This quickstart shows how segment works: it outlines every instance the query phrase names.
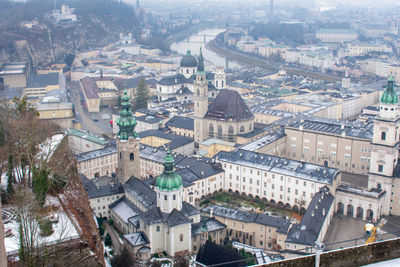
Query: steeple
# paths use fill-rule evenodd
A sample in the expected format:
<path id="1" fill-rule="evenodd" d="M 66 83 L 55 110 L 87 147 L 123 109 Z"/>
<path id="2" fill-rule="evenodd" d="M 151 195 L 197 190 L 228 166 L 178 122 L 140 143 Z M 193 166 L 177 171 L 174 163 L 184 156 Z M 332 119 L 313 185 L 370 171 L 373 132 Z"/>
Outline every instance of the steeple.
<path id="1" fill-rule="evenodd" d="M 202 52 L 201 46 L 200 48 L 200 54 L 198 58 L 197 72 L 204 72 L 204 62 Z"/>
<path id="2" fill-rule="evenodd" d="M 124 90 L 123 94 L 121 97 L 121 105 L 120 118 L 118 118 L 117 123 L 119 127 L 119 131 L 117 136 L 122 140 L 128 140 L 130 136 L 131 137 L 137 138 L 138 136 L 137 132 L 134 130 L 137 123 L 135 118 L 132 117 L 132 113 L 130 109 L 130 101 L 129 103 L 130 98 L 127 93 L 127 90 Z"/>

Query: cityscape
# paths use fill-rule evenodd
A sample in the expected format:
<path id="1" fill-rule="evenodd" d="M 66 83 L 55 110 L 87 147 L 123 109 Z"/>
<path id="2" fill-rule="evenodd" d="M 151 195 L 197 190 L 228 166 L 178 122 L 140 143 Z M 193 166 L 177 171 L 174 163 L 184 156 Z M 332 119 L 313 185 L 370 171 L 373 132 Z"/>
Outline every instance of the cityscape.
<path id="1" fill-rule="evenodd" d="M 0 0 L 0 194 L 2 215 L 0 219 L 0 266 L 204 266 L 360 266 L 379 267 L 400 265 L 400 110 L 398 93 L 400 80 L 400 3 L 395 1 L 289 0 L 195 0 L 190 2 L 178 0 L 159 1 L 155 0 Z"/>

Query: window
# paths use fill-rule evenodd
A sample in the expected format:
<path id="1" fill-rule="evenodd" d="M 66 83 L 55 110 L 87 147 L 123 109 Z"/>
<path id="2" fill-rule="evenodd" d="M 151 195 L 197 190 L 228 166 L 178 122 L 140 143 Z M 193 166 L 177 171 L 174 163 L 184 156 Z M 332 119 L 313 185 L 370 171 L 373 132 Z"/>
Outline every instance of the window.
<path id="1" fill-rule="evenodd" d="M 160 232 L 160 226 L 157 226 L 156 229 L 157 232 Z"/>
<path id="2" fill-rule="evenodd" d="M 309 147 L 304 147 L 303 150 L 304 148 L 304 152 L 309 152 Z"/>
<path id="3" fill-rule="evenodd" d="M 167 195 L 165 195 L 164 198 L 164 200 L 167 200 Z"/>
<path id="4" fill-rule="evenodd" d="M 244 127 L 243 124 L 240 128 L 240 132 L 244 132 Z"/>
<path id="5" fill-rule="evenodd" d="M 134 154 L 132 153 L 130 153 L 130 161 L 133 161 L 134 159 Z"/>
<path id="6" fill-rule="evenodd" d="M 378 172 L 383 172 L 383 165 L 378 165 Z"/>
<path id="7" fill-rule="evenodd" d="M 214 137 L 214 127 L 212 123 L 210 123 L 209 128 L 209 135 L 210 137 Z"/>
<path id="8" fill-rule="evenodd" d="M 296 150 L 296 145 L 292 144 L 290 146 L 291 150 Z"/>
<path id="9" fill-rule="evenodd" d="M 180 242 L 183 242 L 183 234 L 180 234 Z"/>
<path id="10" fill-rule="evenodd" d="M 323 149 L 317 149 L 318 156 L 319 155 L 321 155 L 323 151 L 321 150 Z"/>
<path id="11" fill-rule="evenodd" d="M 174 193 L 173 198 L 173 200 L 176 200 L 176 195 Z"/>
<path id="12" fill-rule="evenodd" d="M 381 140 L 386 140 L 386 132 L 382 132 L 381 135 Z"/>
<path id="13" fill-rule="evenodd" d="M 218 127 L 218 138 L 221 139 L 222 139 L 222 127 L 220 124 Z"/>

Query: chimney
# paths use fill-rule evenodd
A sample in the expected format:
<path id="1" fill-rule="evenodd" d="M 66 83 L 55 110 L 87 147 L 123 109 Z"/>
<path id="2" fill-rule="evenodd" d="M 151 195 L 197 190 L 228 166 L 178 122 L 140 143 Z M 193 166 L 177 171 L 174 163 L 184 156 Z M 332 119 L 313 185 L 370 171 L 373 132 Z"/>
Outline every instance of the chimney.
<path id="1" fill-rule="evenodd" d="M 325 216 L 325 212 L 326 214 L 325 209 L 326 208 L 323 208 L 322 213 L 323 216 Z"/>
<path id="2" fill-rule="evenodd" d="M 213 208 L 210 208 L 210 217 L 213 217 Z"/>
<path id="3" fill-rule="evenodd" d="M 312 217 L 314 217 L 314 211 L 312 211 L 311 214 Z"/>

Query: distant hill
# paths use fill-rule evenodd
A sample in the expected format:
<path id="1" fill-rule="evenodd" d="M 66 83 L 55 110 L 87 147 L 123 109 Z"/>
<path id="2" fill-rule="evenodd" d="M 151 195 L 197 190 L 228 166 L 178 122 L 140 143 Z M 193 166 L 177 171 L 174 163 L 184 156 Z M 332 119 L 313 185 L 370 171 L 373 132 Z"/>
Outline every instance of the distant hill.
<path id="1" fill-rule="evenodd" d="M 110 0 L 81 0 L 57 1 L 57 9 L 64 3 L 71 7 L 75 8 L 75 13 L 78 18 L 78 22 L 72 25 L 56 26 L 45 20 L 45 14 L 54 8 L 54 0 L 34 0 L 24 3 L 0 0 L 0 61 L 15 60 L 25 60 L 30 62 L 33 67 L 53 61 L 49 35 L 49 30 L 53 44 L 56 60 L 63 60 L 66 55 L 70 53 L 74 53 L 79 50 L 102 46 L 118 40 L 120 32 L 127 33 L 132 32 L 135 37 L 140 31 L 140 26 L 133 6 L 120 1 Z M 34 20 L 36 18 L 40 25 L 32 28 L 23 27 L 20 23 Z"/>

